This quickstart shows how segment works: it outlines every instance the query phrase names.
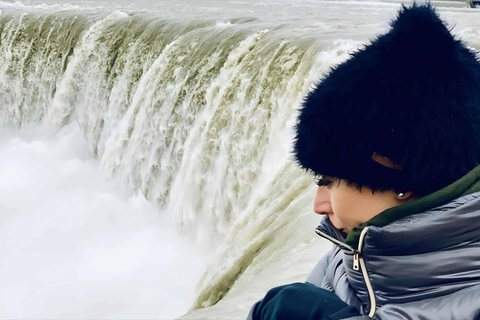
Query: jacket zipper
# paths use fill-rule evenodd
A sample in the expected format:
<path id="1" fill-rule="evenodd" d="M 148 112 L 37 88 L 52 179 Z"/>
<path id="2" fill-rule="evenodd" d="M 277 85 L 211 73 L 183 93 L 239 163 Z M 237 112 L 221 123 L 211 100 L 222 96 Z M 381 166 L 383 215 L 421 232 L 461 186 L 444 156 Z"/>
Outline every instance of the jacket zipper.
<path id="1" fill-rule="evenodd" d="M 365 284 L 367 288 L 368 293 L 370 302 L 370 310 L 368 316 L 372 318 L 374 315 L 376 311 L 376 301 L 372 286 L 369 278 L 364 259 L 361 255 L 362 250 L 364 241 L 366 234 L 368 231 L 369 227 L 365 227 L 362 231 L 360 236 L 357 257 L 358 261 L 360 262 L 362 274 L 364 279 Z M 354 260 L 355 262 L 355 257 Z"/>
<path id="2" fill-rule="evenodd" d="M 365 227 L 362 231 L 360 237 L 358 250 L 332 237 L 317 229 L 315 231 L 318 235 L 330 241 L 340 247 L 352 252 L 353 254 L 353 270 L 358 271 L 361 269 L 362 274 L 367 290 L 369 296 L 370 304 L 370 310 L 368 315 L 371 319 L 374 315 L 376 310 L 376 301 L 372 286 L 369 278 L 364 259 L 361 255 L 364 240 L 369 227 Z"/>
<path id="3" fill-rule="evenodd" d="M 324 232 L 321 231 L 317 229 L 315 229 L 315 233 L 319 235 L 321 237 L 326 239 L 335 244 L 341 248 L 345 249 L 352 252 L 354 257 L 353 262 L 353 270 L 359 270 L 358 260 L 358 256 L 359 252 L 347 244 L 330 236 Z M 354 258 L 357 257 L 357 259 Z"/>

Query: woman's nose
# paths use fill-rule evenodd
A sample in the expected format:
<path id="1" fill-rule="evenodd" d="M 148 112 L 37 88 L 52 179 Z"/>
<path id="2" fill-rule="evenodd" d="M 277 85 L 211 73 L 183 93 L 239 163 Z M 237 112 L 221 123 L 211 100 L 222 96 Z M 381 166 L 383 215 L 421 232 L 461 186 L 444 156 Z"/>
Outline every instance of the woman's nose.
<path id="1" fill-rule="evenodd" d="M 330 193 L 329 189 L 323 186 L 319 186 L 321 187 L 318 187 L 316 195 L 314 201 L 314 212 L 318 214 L 324 214 L 322 215 L 330 214 L 332 213 L 332 209 L 330 199 Z"/>

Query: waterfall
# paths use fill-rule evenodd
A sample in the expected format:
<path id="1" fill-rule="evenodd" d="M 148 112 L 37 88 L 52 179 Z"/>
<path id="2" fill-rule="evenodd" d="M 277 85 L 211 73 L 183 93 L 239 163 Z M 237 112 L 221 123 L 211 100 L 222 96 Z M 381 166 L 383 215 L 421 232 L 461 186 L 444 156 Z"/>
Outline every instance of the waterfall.
<path id="1" fill-rule="evenodd" d="M 123 185 L 140 193 L 176 221 L 177 230 L 212 253 L 211 263 L 199 284 L 194 310 L 214 305 L 232 291 L 247 300 L 248 291 L 260 292 L 280 278 L 295 280 L 305 276 L 325 249 L 324 242 L 315 239 L 313 230 L 319 219 L 312 215 L 310 207 L 314 192 L 311 178 L 296 167 L 291 158 L 292 131 L 298 106 L 313 84 L 334 65 L 344 61 L 367 37 L 341 39 L 338 35 L 325 39 L 304 30 L 296 38 L 289 28 L 247 17 L 221 21 L 211 18 L 182 19 L 121 11 L 85 11 L 68 9 L 24 9 L 13 6 L 0 6 L 0 124 L 20 128 L 33 122 L 55 132 L 76 121 L 86 139 L 91 153 L 100 159 L 103 168 Z M 296 256 L 295 271 L 278 271 L 274 277 L 266 274 L 271 264 L 287 266 Z M 345 28 L 340 24 L 317 25 L 326 34 Z M 367 34 L 380 25 L 384 28 L 388 19 L 383 18 Z M 392 15 L 397 7 L 387 6 L 383 9 Z M 264 280 L 251 282 L 262 275 Z M 473 30 L 471 38 L 477 41 Z"/>

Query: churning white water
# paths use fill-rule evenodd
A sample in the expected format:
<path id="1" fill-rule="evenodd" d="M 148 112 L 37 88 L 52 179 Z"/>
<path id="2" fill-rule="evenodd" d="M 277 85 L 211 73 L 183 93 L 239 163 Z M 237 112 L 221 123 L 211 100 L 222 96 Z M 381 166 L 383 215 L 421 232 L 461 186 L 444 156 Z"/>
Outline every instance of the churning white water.
<path id="1" fill-rule="evenodd" d="M 250 306 L 271 287 L 304 279 L 329 246 L 312 232 L 320 219 L 310 212 L 315 189 L 310 178 L 291 161 L 292 128 L 298 106 L 314 82 L 369 39 L 386 30 L 400 5 L 390 1 L 378 2 L 298 0 L 238 0 L 164 1 L 141 0 L 92 1 L 29 0 L 0 2 L 0 123 L 4 128 L 0 136 L 1 167 L 0 230 L 0 318 L 166 318 L 179 316 L 191 308 L 185 319 L 244 319 Z M 454 25 L 453 31 L 471 46 L 480 49 L 480 11 L 462 8 L 466 3 L 443 1 L 440 15 Z M 116 189 L 133 190 L 132 198 Z"/>
<path id="2" fill-rule="evenodd" d="M 20 130 L 0 129 L 0 255 L 0 318 L 5 319 L 35 319 L 130 318 L 153 319 L 173 318 L 187 311 L 193 299 L 194 285 L 204 270 L 204 257 L 185 241 L 178 237 L 172 229 L 172 222 L 140 194 L 127 197 L 111 183 L 106 180 L 97 160 L 92 160 L 80 129 L 74 124 L 63 128 L 57 135 L 52 135 L 34 125 Z"/>

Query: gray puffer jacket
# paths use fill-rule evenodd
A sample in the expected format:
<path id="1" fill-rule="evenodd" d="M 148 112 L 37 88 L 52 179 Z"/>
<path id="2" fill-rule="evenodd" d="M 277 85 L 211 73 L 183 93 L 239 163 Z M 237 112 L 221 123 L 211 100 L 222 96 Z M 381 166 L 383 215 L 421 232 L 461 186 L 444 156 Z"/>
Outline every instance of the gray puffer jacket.
<path id="1" fill-rule="evenodd" d="M 328 219 L 323 220 L 316 232 L 321 236 L 333 242 L 335 246 L 316 266 L 307 281 L 319 287 L 332 291 L 345 302 L 356 307 L 364 316 L 349 319 L 382 319 L 465 320 L 480 319 L 480 166 L 453 184 L 435 193 L 400 206 L 385 211 L 371 220 L 352 230 L 347 236 L 333 227 Z"/>

